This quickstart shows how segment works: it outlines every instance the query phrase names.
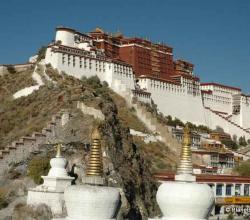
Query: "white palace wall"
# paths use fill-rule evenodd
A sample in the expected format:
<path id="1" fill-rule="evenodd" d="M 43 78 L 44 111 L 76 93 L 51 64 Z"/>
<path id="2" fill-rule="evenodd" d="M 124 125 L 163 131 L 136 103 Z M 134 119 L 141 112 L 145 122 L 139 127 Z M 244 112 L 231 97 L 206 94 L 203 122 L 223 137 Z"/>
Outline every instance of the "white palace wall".
<path id="1" fill-rule="evenodd" d="M 142 78 L 139 82 L 141 89 L 147 89 L 147 92 L 151 92 L 151 97 L 154 102 L 157 106 L 160 112 L 162 112 L 165 116 L 170 115 L 173 117 L 176 117 L 185 122 L 189 121 L 198 125 L 200 124 L 205 125 L 212 129 L 216 129 L 217 125 L 223 128 L 225 132 L 227 132 L 232 135 L 236 135 L 237 137 L 244 136 L 248 139 L 250 139 L 250 134 L 246 132 L 241 128 L 231 123 L 224 118 L 218 115 L 210 109 L 208 109 L 203 106 L 202 99 L 200 95 L 195 96 L 187 93 L 185 88 L 181 87 L 180 85 L 176 85 L 168 83 L 165 83 L 158 81 L 146 78 Z M 241 116 L 234 116 L 233 120 L 238 121 Z M 250 117 L 250 113 L 249 116 L 245 116 L 246 121 L 246 117 Z M 248 109 L 242 111 L 247 111 L 249 108 Z M 241 107 L 244 108 L 244 105 Z"/>
<path id="2" fill-rule="evenodd" d="M 159 111 L 166 115 L 171 115 L 172 117 L 176 117 L 180 119 L 185 122 L 189 121 L 196 124 L 205 124 L 204 117 L 204 109 L 202 103 L 201 96 L 197 95 L 195 96 L 186 92 L 186 89 L 181 86 L 168 83 L 164 83 L 159 81 L 148 79 L 142 78 L 139 83 L 142 89 L 146 88 L 147 92 L 151 92 L 151 97 L 156 105 L 158 106 Z"/>
<path id="3" fill-rule="evenodd" d="M 62 45 L 69 46 L 69 47 L 73 47 L 75 42 L 74 37 L 75 34 L 74 33 L 67 30 L 57 30 L 56 32 L 55 41 L 58 42 L 56 41 L 61 41 Z"/>
<path id="4" fill-rule="evenodd" d="M 246 139 L 250 139 L 250 134 L 245 132 L 240 128 L 230 123 L 221 117 L 210 110 L 204 108 L 205 115 L 204 113 L 205 119 L 205 125 L 212 129 L 216 129 L 217 125 L 218 126 L 222 127 L 225 132 L 230 134 L 231 136 L 235 135 L 239 138 L 241 136 L 245 136 Z"/>
<path id="5" fill-rule="evenodd" d="M 83 57 L 67 54 L 63 55 L 63 53 L 59 52 L 52 52 L 51 48 L 47 48 L 45 60 L 45 64 L 51 64 L 53 68 L 55 68 L 59 71 L 63 71 L 70 75 L 80 79 L 84 77 L 90 78 L 89 77 L 97 75 L 101 81 L 106 81 L 112 89 L 114 87 L 118 94 L 120 89 L 122 93 L 125 89 L 134 89 L 134 77 L 132 67 L 120 64 L 105 60 L 100 60 L 95 58 L 87 57 Z"/>
<path id="6" fill-rule="evenodd" d="M 217 99 L 212 95 L 208 98 L 204 97 L 203 102 L 205 107 L 208 107 L 216 111 L 220 112 L 224 112 L 228 114 L 232 113 L 232 102 L 228 101 L 222 101 Z"/>
<path id="7" fill-rule="evenodd" d="M 249 102 L 250 100 L 246 100 L 245 97 L 244 98 L 241 103 L 240 119 L 240 125 L 245 128 L 250 130 L 250 102 Z"/>

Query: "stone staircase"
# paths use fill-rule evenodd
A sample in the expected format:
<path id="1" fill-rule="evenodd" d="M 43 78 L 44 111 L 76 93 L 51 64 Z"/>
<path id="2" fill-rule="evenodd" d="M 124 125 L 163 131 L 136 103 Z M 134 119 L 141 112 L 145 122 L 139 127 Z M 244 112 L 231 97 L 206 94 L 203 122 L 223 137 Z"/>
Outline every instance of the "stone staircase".
<path id="1" fill-rule="evenodd" d="M 4 149 L 0 150 L 0 176 L 4 175 L 12 166 L 16 164 L 26 160 L 29 156 L 31 153 L 35 153 L 39 151 L 39 146 L 42 144 L 46 144 L 52 141 L 55 136 L 55 129 L 60 126 L 64 125 L 70 118 L 70 112 L 69 114 L 67 110 L 62 110 L 58 112 L 58 113 L 54 115 L 49 123 L 47 123 L 47 126 L 43 128 L 41 132 L 33 132 L 31 136 L 25 136 L 20 138 L 16 141 L 14 141 L 5 147 Z"/>
<path id="2" fill-rule="evenodd" d="M 137 102 L 133 104 L 133 106 L 136 110 L 136 114 L 139 119 L 143 122 L 150 131 L 154 133 L 159 134 L 161 141 L 167 145 L 171 151 L 178 155 L 180 154 L 180 152 L 182 145 L 174 138 L 172 134 L 166 126 L 159 122 L 158 121 L 154 115 L 146 109 L 146 107 L 141 104 Z"/>
<path id="3" fill-rule="evenodd" d="M 245 132 L 249 135 L 250 135 L 250 131 L 249 131 L 246 129 L 237 124 L 229 119 L 231 117 L 225 116 L 223 116 L 217 112 L 212 110 L 211 108 L 207 107 L 205 107 L 205 108 L 214 114 L 218 115 L 219 117 L 225 120 L 232 125 L 235 126 L 240 129 L 244 132 Z"/>

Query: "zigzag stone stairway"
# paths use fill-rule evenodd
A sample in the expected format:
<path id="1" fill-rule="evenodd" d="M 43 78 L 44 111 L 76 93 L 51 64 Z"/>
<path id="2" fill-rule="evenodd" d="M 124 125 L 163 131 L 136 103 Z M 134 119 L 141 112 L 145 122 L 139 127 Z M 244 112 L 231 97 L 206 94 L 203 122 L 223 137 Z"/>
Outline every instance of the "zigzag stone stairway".
<path id="1" fill-rule="evenodd" d="M 180 151 L 182 146 L 173 136 L 171 132 L 168 130 L 167 126 L 163 125 L 164 124 L 159 123 L 157 119 L 151 112 L 147 111 L 146 107 L 141 104 L 140 102 L 136 101 L 135 100 L 132 93 L 130 89 L 126 88 L 126 86 L 122 81 L 118 80 L 116 86 L 120 88 L 118 90 L 116 87 L 112 88 L 113 90 L 123 97 L 124 97 L 128 105 L 128 106 L 133 107 L 136 109 L 136 114 L 138 118 L 142 121 L 151 132 L 156 133 L 161 137 L 161 141 L 168 146 L 171 151 L 179 157 L 176 158 L 179 158 Z"/>
<path id="2" fill-rule="evenodd" d="M 133 106 L 136 110 L 137 117 L 144 123 L 149 130 L 160 135 L 161 139 L 162 142 L 166 144 L 172 152 L 179 156 L 182 145 L 174 138 L 172 134 L 164 124 L 159 123 L 157 119 L 151 112 L 147 111 L 146 107 L 141 104 L 137 102 L 133 104 Z"/>
<path id="3" fill-rule="evenodd" d="M 211 108 L 207 107 L 204 108 L 206 109 L 211 112 L 211 113 L 215 115 L 220 119 L 224 121 L 226 124 L 227 122 L 227 126 L 236 131 L 237 131 L 238 134 L 242 134 L 243 135 L 248 139 L 250 136 L 250 131 L 249 131 L 246 129 L 242 127 L 234 122 L 228 119 L 230 118 L 223 116 L 217 112 L 212 110 Z"/>
<path id="4" fill-rule="evenodd" d="M 36 153 L 34 152 L 39 151 L 39 146 L 42 144 L 46 144 L 52 142 L 55 137 L 55 129 L 60 126 L 62 126 L 67 123 L 70 119 L 70 113 L 66 110 L 61 110 L 56 114 L 52 117 L 51 121 L 47 124 L 47 126 L 43 128 L 41 132 L 33 132 L 31 136 L 27 136 L 21 137 L 18 141 L 14 141 L 2 150 L 0 150 L 0 176 L 2 176 L 15 164 L 17 164 L 27 159 L 31 153 Z"/>

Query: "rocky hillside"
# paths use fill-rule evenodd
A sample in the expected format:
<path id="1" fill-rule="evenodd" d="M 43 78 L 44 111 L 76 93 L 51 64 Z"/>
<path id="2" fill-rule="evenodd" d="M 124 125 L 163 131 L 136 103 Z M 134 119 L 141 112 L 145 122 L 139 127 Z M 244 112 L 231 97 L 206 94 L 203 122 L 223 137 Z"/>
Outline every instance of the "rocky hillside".
<path id="1" fill-rule="evenodd" d="M 157 184 L 152 177 L 152 172 L 161 169 L 174 169 L 176 165 L 176 155 L 169 148 L 159 141 L 145 143 L 143 138 L 130 135 L 130 129 L 150 135 L 153 135 L 137 117 L 134 109 L 127 106 L 125 100 L 110 90 L 105 83 L 101 84 L 97 78 L 79 80 L 64 74 L 60 74 L 49 66 L 45 67 L 39 64 L 22 72 L 11 71 L 0 77 L 0 124 L 0 148 L 4 149 L 8 144 L 24 136 L 31 135 L 33 131 L 40 132 L 57 112 L 63 109 L 70 113 L 71 118 L 64 127 L 57 127 L 54 135 L 50 142 L 39 144 L 39 150 L 31 151 L 28 158 L 17 164 L 13 165 L 6 176 L 0 180 L 0 203 L 3 202 L 1 214 L 6 213 L 10 216 L 19 211 L 23 210 L 23 206 L 18 206 L 8 190 L 1 194 L 1 188 L 5 189 L 6 185 L 14 181 L 27 181 L 27 178 L 40 183 L 31 173 L 32 169 L 37 169 L 37 163 L 46 163 L 45 158 L 51 157 L 54 153 L 53 144 L 60 142 L 64 144 L 63 154 L 69 161 L 69 170 L 75 163 L 79 184 L 84 171 L 88 157 L 91 129 L 97 125 L 101 128 L 103 139 L 103 148 L 105 152 L 104 165 L 107 184 L 122 188 L 124 193 L 122 206 L 118 214 L 120 219 L 145 219 L 149 216 L 156 216 L 159 212 L 155 199 Z M 81 102 L 88 106 L 100 111 L 104 116 L 104 120 L 97 119 L 77 109 L 77 102 Z M 48 167 L 44 166 L 43 170 L 34 173 L 46 174 Z M 31 87 L 35 89 L 27 96 L 23 95 L 23 91 L 30 91 Z M 21 197 L 25 198 L 27 187 Z"/>

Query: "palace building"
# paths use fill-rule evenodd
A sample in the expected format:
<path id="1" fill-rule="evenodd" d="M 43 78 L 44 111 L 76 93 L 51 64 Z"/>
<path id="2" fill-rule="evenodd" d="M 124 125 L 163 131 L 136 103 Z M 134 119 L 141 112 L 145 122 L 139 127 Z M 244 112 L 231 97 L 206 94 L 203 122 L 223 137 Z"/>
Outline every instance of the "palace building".
<path id="1" fill-rule="evenodd" d="M 126 37 L 120 33 L 110 34 L 105 32 L 100 28 L 96 28 L 94 31 L 82 33 L 71 28 L 59 27 L 56 30 L 55 40 L 47 46 L 45 61 L 46 64 L 50 64 L 60 72 L 64 72 L 78 78 L 89 77 L 97 75 L 101 81 L 106 81 L 111 88 L 125 98 L 129 102 L 134 98 L 142 102 L 150 103 L 154 102 L 157 106 L 158 110 L 166 116 L 169 115 L 176 117 L 185 122 L 189 121 L 198 125 L 205 125 L 213 129 L 218 126 L 223 128 L 225 132 L 238 137 L 243 136 L 247 139 L 250 139 L 250 96 L 242 93 L 241 89 L 216 83 L 201 83 L 199 78 L 194 73 L 194 65 L 184 60 L 174 60 L 173 55 L 173 48 L 163 44 L 156 43 L 137 37 Z"/>

